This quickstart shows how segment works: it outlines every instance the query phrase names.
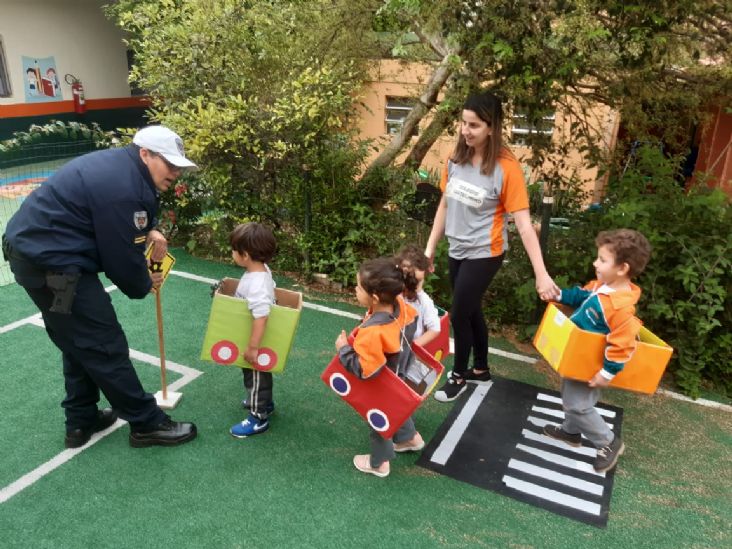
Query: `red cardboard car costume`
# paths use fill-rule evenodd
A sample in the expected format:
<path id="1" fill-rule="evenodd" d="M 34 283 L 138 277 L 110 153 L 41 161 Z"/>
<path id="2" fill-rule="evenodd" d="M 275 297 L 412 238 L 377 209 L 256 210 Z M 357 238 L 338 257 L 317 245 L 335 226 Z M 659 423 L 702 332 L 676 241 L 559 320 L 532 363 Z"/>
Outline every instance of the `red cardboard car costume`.
<path id="1" fill-rule="evenodd" d="M 413 361 L 404 373 L 400 372 L 404 379 L 388 368 L 384 368 L 376 375 L 367 379 L 361 379 L 345 369 L 337 354 L 331 361 L 321 376 L 322 380 L 360 415 L 385 439 L 390 439 L 404 422 L 430 393 L 437 383 L 444 369 L 441 363 L 422 347 L 412 343 L 412 349 L 417 360 Z M 357 331 L 355 329 L 348 341 L 352 343 Z"/>

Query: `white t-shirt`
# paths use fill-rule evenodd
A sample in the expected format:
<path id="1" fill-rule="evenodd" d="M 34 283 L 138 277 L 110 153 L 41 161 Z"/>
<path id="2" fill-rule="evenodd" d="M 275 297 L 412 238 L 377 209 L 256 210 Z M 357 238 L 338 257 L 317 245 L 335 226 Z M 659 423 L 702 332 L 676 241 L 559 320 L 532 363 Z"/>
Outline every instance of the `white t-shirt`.
<path id="1" fill-rule="evenodd" d="M 265 265 L 266 272 L 247 272 L 241 277 L 235 293 L 235 297 L 246 299 L 250 310 L 255 319 L 269 316 L 271 307 L 275 302 L 275 294 L 274 292 L 275 284 L 269 267 Z"/>
<path id="2" fill-rule="evenodd" d="M 419 316 L 418 318 L 416 331 L 414 337 L 415 339 L 427 331 L 434 330 L 439 332 L 441 328 L 438 310 L 433 301 L 423 290 L 418 290 L 415 300 L 410 300 L 405 297 L 405 302 L 415 308 Z"/>

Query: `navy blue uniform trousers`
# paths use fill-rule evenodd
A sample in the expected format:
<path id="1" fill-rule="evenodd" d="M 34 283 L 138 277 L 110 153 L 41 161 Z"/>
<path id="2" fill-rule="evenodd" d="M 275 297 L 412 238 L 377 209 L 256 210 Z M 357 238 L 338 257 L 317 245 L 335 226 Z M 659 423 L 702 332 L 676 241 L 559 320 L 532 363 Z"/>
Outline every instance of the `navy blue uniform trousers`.
<path id="1" fill-rule="evenodd" d="M 110 297 L 106 292 L 97 275 L 92 273 L 81 273 L 70 315 L 50 312 L 53 294 L 46 285 L 45 272 L 22 258 L 11 254 L 10 265 L 17 282 L 24 288 L 41 312 L 49 337 L 62 353 L 66 395 L 62 405 L 65 410 L 67 430 L 90 427 L 96 422 L 100 388 L 120 417 L 128 421 L 133 428 L 156 425 L 165 419 L 165 414 L 157 405 L 154 397 L 144 390 L 129 357 L 129 349 L 126 337 L 117 319 Z"/>

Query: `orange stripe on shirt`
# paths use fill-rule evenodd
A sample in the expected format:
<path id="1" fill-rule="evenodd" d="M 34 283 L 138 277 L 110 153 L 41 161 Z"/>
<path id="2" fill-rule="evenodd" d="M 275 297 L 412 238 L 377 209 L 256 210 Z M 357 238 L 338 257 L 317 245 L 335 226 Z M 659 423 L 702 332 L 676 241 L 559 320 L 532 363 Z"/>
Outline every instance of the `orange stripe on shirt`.
<path id="1" fill-rule="evenodd" d="M 491 231 L 491 256 L 496 256 L 503 253 L 505 243 L 503 238 L 506 221 L 506 214 L 529 208 L 529 200 L 522 169 L 519 163 L 510 151 L 504 150 L 497 160 L 503 171 L 503 183 L 500 201 L 494 213 L 493 224 Z"/>
<path id="2" fill-rule="evenodd" d="M 506 218 L 505 215 L 506 210 L 502 203 L 499 203 L 496 208 L 493 217 L 493 221 L 491 229 L 490 239 L 491 245 L 490 243 L 491 256 L 494 257 L 502 254 L 504 250 L 504 245 L 503 232 Z"/>

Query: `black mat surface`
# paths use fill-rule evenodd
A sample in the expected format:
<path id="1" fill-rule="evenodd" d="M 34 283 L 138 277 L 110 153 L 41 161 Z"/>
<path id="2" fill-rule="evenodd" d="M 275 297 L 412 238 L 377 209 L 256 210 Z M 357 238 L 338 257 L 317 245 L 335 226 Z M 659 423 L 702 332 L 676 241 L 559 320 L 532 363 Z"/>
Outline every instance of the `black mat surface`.
<path id="1" fill-rule="evenodd" d="M 614 477 L 614 470 L 601 476 L 596 474 L 592 466 L 595 454 L 594 447 L 584 438 L 582 448 L 574 448 L 541 435 L 545 422 L 561 424 L 563 415 L 559 393 L 508 379 L 496 378 L 489 385 L 471 385 L 458 401 L 423 452 L 416 464 L 464 482 L 505 495 L 567 517 L 600 527 L 606 527 Z M 599 403 L 597 407 L 616 434 L 620 436 L 623 412 L 621 408 Z"/>

